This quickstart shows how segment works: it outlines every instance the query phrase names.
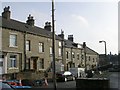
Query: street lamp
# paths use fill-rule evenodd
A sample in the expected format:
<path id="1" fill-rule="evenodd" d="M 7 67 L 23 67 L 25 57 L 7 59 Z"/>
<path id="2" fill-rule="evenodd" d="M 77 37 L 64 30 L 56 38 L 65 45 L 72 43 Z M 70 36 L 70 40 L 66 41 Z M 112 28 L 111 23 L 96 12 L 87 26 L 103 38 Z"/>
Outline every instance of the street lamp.
<path id="1" fill-rule="evenodd" d="M 106 41 L 103 40 L 98 42 L 100 43 L 104 42 L 105 46 L 105 57 L 107 54 L 106 45 Z"/>

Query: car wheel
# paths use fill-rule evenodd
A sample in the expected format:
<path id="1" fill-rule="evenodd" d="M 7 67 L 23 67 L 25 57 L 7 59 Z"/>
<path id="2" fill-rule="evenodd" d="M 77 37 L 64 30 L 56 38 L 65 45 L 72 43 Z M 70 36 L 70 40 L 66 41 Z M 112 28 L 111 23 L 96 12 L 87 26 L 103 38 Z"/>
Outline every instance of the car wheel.
<path id="1" fill-rule="evenodd" d="M 67 78 L 64 79 L 66 83 L 67 79 Z"/>

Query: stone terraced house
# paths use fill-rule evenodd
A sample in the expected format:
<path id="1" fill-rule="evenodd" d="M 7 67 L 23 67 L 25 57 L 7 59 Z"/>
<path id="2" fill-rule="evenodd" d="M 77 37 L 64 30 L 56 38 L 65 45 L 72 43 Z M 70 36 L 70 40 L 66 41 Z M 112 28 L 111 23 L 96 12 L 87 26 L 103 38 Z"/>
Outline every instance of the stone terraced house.
<path id="1" fill-rule="evenodd" d="M 52 31 L 51 29 L 52 27 L 50 22 L 46 22 L 44 28 L 42 28 L 35 26 L 35 21 L 33 17 L 34 16 L 29 15 L 28 18 L 25 23 L 15 20 L 11 19 L 11 13 L 9 5 L 8 7 L 5 7 L 3 13 L 2 11 L 2 16 L 0 16 L 1 23 L 0 26 L 1 27 L 0 32 L 0 42 L 3 42 L 1 43 L 0 44 L 0 64 L 2 67 L 3 74 L 11 73 L 15 73 L 20 72 L 25 70 L 42 71 L 48 70 L 51 66 L 52 58 Z M 68 40 L 64 39 L 64 34 L 62 30 L 61 34 L 57 35 L 55 35 L 55 55 L 56 63 L 58 63 L 58 65 L 57 69 L 60 71 L 61 70 L 69 70 L 69 68 L 74 67 L 84 67 L 85 65 L 85 61 L 86 61 L 86 65 L 88 69 L 94 68 L 98 66 L 97 65 L 99 61 L 99 57 L 98 53 L 91 49 L 87 46 L 85 54 L 84 52 L 83 45 L 81 44 L 75 43 L 74 40 L 73 35 L 68 35 Z"/>

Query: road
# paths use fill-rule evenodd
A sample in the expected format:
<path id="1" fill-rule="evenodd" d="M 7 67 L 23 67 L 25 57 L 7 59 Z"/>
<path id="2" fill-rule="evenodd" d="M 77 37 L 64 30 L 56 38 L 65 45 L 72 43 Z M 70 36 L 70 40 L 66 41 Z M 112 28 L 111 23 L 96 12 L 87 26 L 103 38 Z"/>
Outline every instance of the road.
<path id="1" fill-rule="evenodd" d="M 108 78 L 110 79 L 110 87 L 111 89 L 109 90 L 120 90 L 120 83 L 119 82 L 120 78 L 119 74 L 120 76 L 120 71 L 119 73 L 117 72 L 112 72 Z M 69 81 L 67 82 L 57 82 L 57 86 L 56 84 L 57 88 L 57 90 L 65 90 L 63 89 L 68 90 L 66 89 L 71 90 L 69 89 L 74 90 L 76 89 L 76 82 L 74 81 Z M 51 82 L 50 81 L 48 86 L 36 87 L 39 88 L 50 88 L 48 89 L 52 88 L 50 89 L 54 90 L 54 84 Z"/>
<path id="2" fill-rule="evenodd" d="M 62 88 L 62 89 L 66 88 L 70 88 L 75 89 L 76 87 L 76 82 L 74 81 L 68 81 L 66 82 L 58 82 L 56 83 L 56 87 L 60 89 Z M 50 81 L 48 86 L 37 87 L 40 88 L 54 88 L 54 84 L 51 82 Z"/>
<path id="3" fill-rule="evenodd" d="M 115 90 L 120 90 L 120 72 L 114 72 L 109 76 L 110 80 L 110 88 L 112 88 L 113 90 L 117 89 Z"/>

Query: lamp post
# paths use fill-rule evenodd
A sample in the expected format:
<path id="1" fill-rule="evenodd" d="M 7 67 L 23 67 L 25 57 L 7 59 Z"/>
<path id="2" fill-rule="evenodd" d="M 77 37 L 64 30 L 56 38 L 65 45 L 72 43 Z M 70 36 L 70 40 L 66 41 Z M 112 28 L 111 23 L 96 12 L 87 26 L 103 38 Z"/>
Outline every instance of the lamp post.
<path id="1" fill-rule="evenodd" d="M 107 42 L 103 40 L 98 42 L 100 43 L 104 42 L 105 48 L 105 57 L 107 54 L 106 43 Z"/>
<path id="2" fill-rule="evenodd" d="M 107 54 L 106 45 L 106 41 L 103 40 L 98 42 L 101 43 L 103 42 L 105 46 L 105 58 L 104 58 L 106 65 L 107 63 Z"/>

